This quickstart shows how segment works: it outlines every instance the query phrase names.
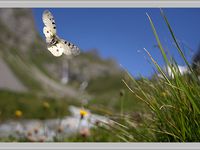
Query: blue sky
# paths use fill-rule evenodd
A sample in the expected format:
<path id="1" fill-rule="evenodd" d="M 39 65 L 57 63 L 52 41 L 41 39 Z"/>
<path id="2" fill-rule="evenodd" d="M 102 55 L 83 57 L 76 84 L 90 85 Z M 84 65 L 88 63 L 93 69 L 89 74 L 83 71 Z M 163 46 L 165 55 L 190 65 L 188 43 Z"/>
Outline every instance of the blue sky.
<path id="1" fill-rule="evenodd" d="M 103 58 L 113 58 L 135 76 L 141 75 L 146 76 L 150 76 L 153 72 L 152 66 L 148 61 L 148 56 L 144 53 L 143 48 L 146 48 L 160 65 L 164 65 L 159 49 L 155 47 L 156 41 L 154 36 L 148 19 L 146 13 L 150 15 L 155 24 L 157 30 L 165 49 L 169 51 L 177 61 L 179 65 L 184 65 L 184 63 L 177 52 L 174 45 L 166 25 L 160 14 L 160 10 L 151 8 L 85 8 L 59 8 L 53 9 L 49 8 L 55 18 L 58 36 L 74 43 L 84 51 L 87 51 L 95 48 Z M 170 8 L 166 9 L 163 9 L 173 29 L 178 40 L 179 40 L 187 58 L 188 58 L 190 62 L 192 57 L 197 50 L 200 40 L 200 9 L 188 8 Z M 34 8 L 33 12 L 37 28 L 43 38 L 44 38 L 42 31 L 43 27 L 42 14 L 45 9 L 39 8 Z"/>

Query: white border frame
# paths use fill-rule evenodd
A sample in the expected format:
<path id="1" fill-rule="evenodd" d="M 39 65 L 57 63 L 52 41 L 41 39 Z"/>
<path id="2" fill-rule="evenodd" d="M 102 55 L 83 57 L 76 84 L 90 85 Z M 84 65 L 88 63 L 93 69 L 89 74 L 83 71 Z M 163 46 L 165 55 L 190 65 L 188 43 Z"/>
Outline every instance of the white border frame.
<path id="1" fill-rule="evenodd" d="M 90 8 L 109 8 L 114 8 L 119 7 L 128 8 L 132 7 L 137 8 L 135 7 L 139 8 L 160 7 L 168 7 L 173 8 L 188 7 L 193 8 L 200 7 L 200 1 L 198 0 L 150 0 L 103 0 L 99 1 L 95 0 L 0 0 L 0 7 L 3 8 L 22 8 L 29 7 L 27 8 L 40 7 L 38 8 L 51 7 L 57 8 L 60 7 L 72 7 L 81 8 L 85 7 Z"/>
<path id="2" fill-rule="evenodd" d="M 196 0 L 169 0 L 171 1 L 163 0 L 107 0 L 103 0 L 99 1 L 91 0 L 38 0 L 0 0 L 0 7 L 3 8 L 37 8 L 35 7 L 42 8 L 50 7 L 55 8 L 66 8 L 64 7 L 71 8 L 158 8 L 162 7 L 173 8 L 179 8 L 183 7 L 192 8 L 200 8 L 200 1 Z M 75 149 L 79 150 L 81 149 L 88 150 L 99 149 L 97 150 L 104 149 L 109 149 L 109 150 L 113 149 L 117 150 L 121 149 L 128 150 L 132 149 L 136 149 L 143 150 L 141 149 L 159 150 L 157 149 L 164 150 L 170 149 L 183 150 L 189 149 L 194 150 L 200 149 L 200 143 L 0 143 L 0 149 L 9 150 L 13 149 L 22 150 L 38 149 L 43 150 L 50 150 L 55 149 L 59 150 L 68 149 Z"/>
<path id="3" fill-rule="evenodd" d="M 21 150 L 30 150 L 34 149 L 45 150 L 70 150 L 74 149 L 77 150 L 122 150 L 147 150 L 145 149 L 152 150 L 172 150 L 170 149 L 177 150 L 199 150 L 200 148 L 200 144 L 198 143 L 2 143 L 4 144 L 0 144 L 0 149 L 7 150 L 14 150 L 12 149 Z"/>

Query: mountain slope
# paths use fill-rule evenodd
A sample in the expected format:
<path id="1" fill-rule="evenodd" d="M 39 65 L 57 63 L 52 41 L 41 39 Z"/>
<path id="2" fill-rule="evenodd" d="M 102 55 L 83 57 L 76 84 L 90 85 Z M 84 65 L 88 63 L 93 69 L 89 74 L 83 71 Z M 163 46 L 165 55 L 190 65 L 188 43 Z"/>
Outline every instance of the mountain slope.
<path id="1" fill-rule="evenodd" d="M 10 69 L 8 65 L 5 63 L 3 59 L 0 59 L 0 78 L 1 76 L 0 81 L 0 88 L 9 89 L 7 90 L 12 90 L 20 92 L 26 92 L 27 90 L 25 86 L 19 81 Z"/>
<path id="2" fill-rule="evenodd" d="M 46 48 L 45 40 L 41 38 L 35 27 L 34 23 L 34 19 L 32 14 L 31 9 L 0 9 L 0 28 L 1 32 L 0 37 L 0 59 L 2 59 L 10 69 L 10 72 L 7 71 L 7 75 L 0 75 L 0 81 L 5 81 L 5 76 L 11 78 L 7 80 L 13 81 L 6 86 L 0 82 L 0 88 L 8 88 L 16 91 L 20 89 L 14 84 L 18 84 L 19 88 L 21 86 L 22 91 L 28 91 L 34 93 L 56 97 L 58 96 L 60 97 L 67 96 L 75 98 L 80 98 L 79 91 L 81 83 L 85 82 L 90 83 L 90 81 L 98 81 L 98 78 L 106 77 L 111 78 L 114 76 L 118 77 L 117 80 L 118 80 L 122 73 L 115 61 L 111 59 L 105 60 L 100 58 L 96 50 L 92 50 L 88 52 L 82 52 L 79 56 L 72 58 L 65 56 L 64 55 L 58 58 L 54 57 Z M 3 68 L 0 68 L 2 72 L 6 73 Z M 12 75 L 12 78 L 16 78 L 15 81 L 11 80 Z M 103 86 L 107 87 L 105 84 Z"/>

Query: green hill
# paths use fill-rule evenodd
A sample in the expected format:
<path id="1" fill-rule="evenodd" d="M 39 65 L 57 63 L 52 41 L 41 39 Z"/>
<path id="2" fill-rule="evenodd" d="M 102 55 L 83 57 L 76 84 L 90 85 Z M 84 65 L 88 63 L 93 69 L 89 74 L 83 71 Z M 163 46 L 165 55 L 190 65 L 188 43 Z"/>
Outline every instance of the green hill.
<path id="1" fill-rule="evenodd" d="M 55 57 L 47 50 L 45 41 L 39 34 L 34 24 L 34 20 L 31 9 L 0 9 L 0 28 L 1 32 L 0 37 L 0 60 L 6 65 L 4 65 L 8 71 L 6 71 L 2 67 L 0 73 L 4 72 L 4 76 L 0 75 L 0 88 L 2 89 L 0 92 L 0 101 L 7 101 L 5 95 L 5 91 L 9 91 L 9 95 L 12 93 L 17 96 L 6 96 L 10 104 L 12 100 L 19 100 L 21 95 L 15 93 L 17 92 L 30 95 L 30 100 L 27 96 L 27 100 L 34 102 L 33 98 L 41 100 L 54 99 L 55 101 L 64 100 L 70 104 L 76 104 L 78 105 L 85 104 L 85 99 L 90 106 L 97 104 L 101 104 L 105 107 L 114 108 L 118 108 L 119 91 L 124 88 L 124 86 L 121 81 L 124 74 L 114 59 L 102 59 L 98 54 L 98 50 L 93 49 L 86 52 L 82 51 L 80 55 L 72 58 L 66 57 L 68 56 Z M 16 106 L 12 108 L 12 111 L 7 111 L 10 113 L 16 109 L 23 109 Z M 13 81 L 8 85 L 7 86 L 8 81 Z M 80 88 L 85 85 L 83 84 L 86 83 L 84 89 Z M 3 103 L 0 107 L 4 107 Z"/>

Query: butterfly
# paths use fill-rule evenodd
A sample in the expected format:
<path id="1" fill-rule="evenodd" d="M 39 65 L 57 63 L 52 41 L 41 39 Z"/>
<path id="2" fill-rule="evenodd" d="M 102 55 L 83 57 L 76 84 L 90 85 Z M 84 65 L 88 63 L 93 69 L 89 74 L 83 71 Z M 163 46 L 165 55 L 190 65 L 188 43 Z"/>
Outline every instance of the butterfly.
<path id="1" fill-rule="evenodd" d="M 78 55 L 80 53 L 80 49 L 76 46 L 70 42 L 60 38 L 58 36 L 56 33 L 56 26 L 54 18 L 52 14 L 49 10 L 45 10 L 43 13 L 42 19 L 44 24 L 43 32 L 46 38 L 47 48 L 54 56 L 58 57 L 62 55 L 63 53 L 67 55 Z"/>

